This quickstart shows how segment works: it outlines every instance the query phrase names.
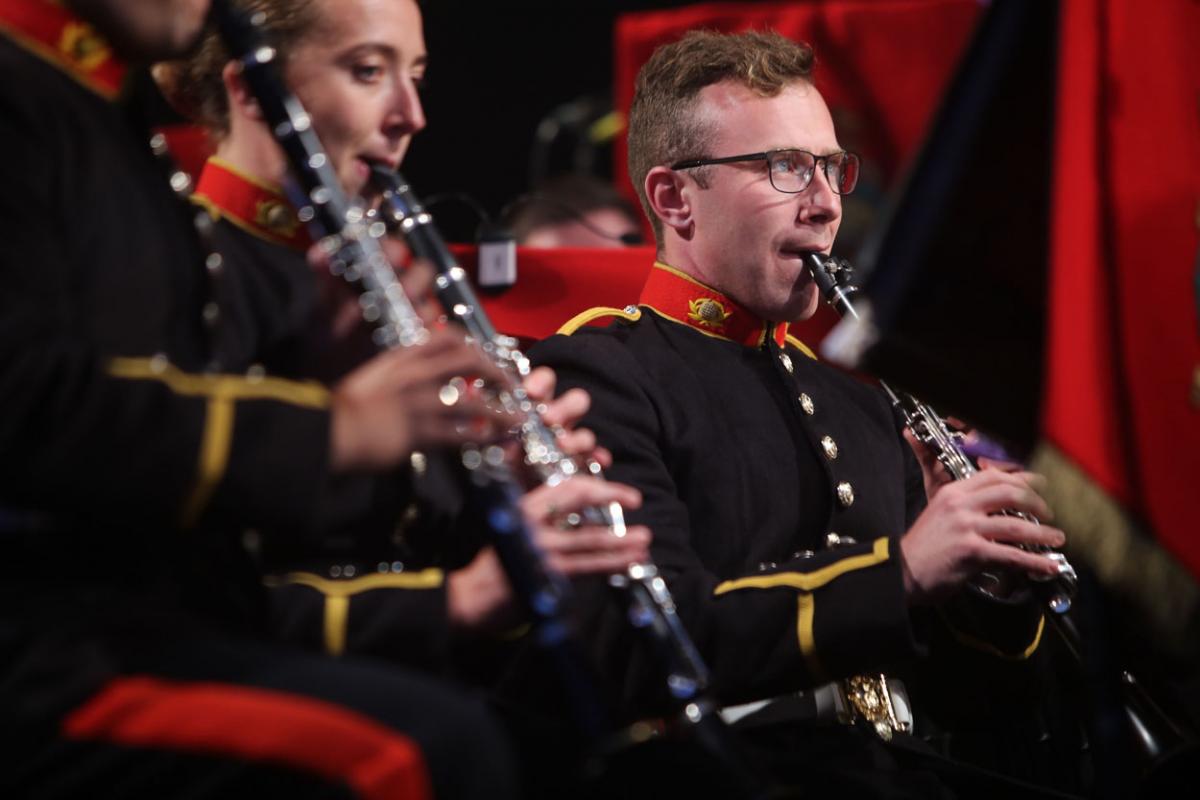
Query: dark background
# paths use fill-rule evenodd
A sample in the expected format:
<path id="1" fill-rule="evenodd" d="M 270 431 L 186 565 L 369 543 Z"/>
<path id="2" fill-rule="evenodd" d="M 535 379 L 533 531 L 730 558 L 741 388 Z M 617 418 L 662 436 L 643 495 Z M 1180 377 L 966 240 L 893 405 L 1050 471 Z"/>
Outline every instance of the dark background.
<path id="1" fill-rule="evenodd" d="M 611 102 L 614 21 L 623 12 L 693 5 L 681 0 L 635 0 L 493 3 L 480 0 L 422 0 L 430 63 L 423 98 L 429 126 L 415 139 L 403 169 L 420 195 L 428 197 L 447 192 L 467 192 L 493 215 L 509 201 L 529 188 L 529 153 L 539 121 L 559 106 L 585 95 L 598 95 Z M 432 210 L 450 240 L 471 240 L 478 216 L 454 200 L 436 203 Z M 550 166 L 566 170 L 572 158 L 573 140 L 564 136 L 550 153 Z M 601 174 L 610 176 L 611 151 L 606 147 L 596 152 Z"/>

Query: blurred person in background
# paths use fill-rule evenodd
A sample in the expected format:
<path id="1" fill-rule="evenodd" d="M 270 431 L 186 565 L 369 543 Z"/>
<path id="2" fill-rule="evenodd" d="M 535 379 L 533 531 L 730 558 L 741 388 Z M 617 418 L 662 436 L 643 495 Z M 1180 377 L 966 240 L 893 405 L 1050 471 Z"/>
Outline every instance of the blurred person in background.
<path id="1" fill-rule="evenodd" d="M 606 248 L 642 245 L 641 220 L 633 206 L 610 184 L 594 176 L 572 173 L 549 178 L 531 192 L 514 200 L 502 215 L 502 222 L 519 245 L 536 248 L 581 247 Z"/>

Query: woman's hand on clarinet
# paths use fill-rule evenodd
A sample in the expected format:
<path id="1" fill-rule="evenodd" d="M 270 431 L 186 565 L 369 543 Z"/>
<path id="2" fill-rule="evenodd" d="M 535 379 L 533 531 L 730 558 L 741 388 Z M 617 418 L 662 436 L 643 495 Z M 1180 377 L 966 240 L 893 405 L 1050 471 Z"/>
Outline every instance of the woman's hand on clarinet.
<path id="1" fill-rule="evenodd" d="M 630 487 L 587 476 L 577 476 L 554 487 L 541 486 L 525 495 L 520 502 L 535 541 L 550 568 L 567 576 L 606 575 L 624 571 L 629 565 L 647 560 L 651 532 L 643 526 L 630 526 L 623 537 L 617 537 L 605 526 L 583 524 L 583 509 L 619 502 L 626 508 L 637 508 L 641 501 L 640 493 Z M 484 549 L 469 565 L 450 574 L 447 584 L 449 614 L 452 624 L 466 629 L 496 632 L 511 628 L 520 622 L 519 610 L 515 605 L 509 584 L 494 550 L 490 547 Z"/>
<path id="2" fill-rule="evenodd" d="M 331 466 L 336 471 L 385 469 L 401 462 L 415 450 L 459 446 L 469 442 L 481 443 L 496 441 L 516 420 L 488 405 L 457 378 L 464 375 L 495 381 L 503 380 L 502 372 L 475 347 L 466 343 L 460 331 L 447 329 L 431 332 L 429 340 L 421 345 L 382 352 L 352 371 L 335 385 L 331 399 Z"/>
<path id="3" fill-rule="evenodd" d="M 535 542 L 543 551 L 549 567 L 570 577 L 592 574 L 605 575 L 624 571 L 631 564 L 649 560 L 650 530 L 644 526 L 629 526 L 623 536 L 617 536 L 606 526 L 586 523 L 585 509 L 600 508 L 614 502 L 621 504 L 626 510 L 641 507 L 641 494 L 635 489 L 623 484 L 608 482 L 588 475 L 578 475 L 553 487 L 539 486 L 522 497 L 520 505 L 533 531 Z"/>
<path id="4" fill-rule="evenodd" d="M 343 376 L 379 350 L 372 340 L 370 325 L 364 320 L 359 289 L 329 271 L 327 253 L 317 244 L 306 254 L 316 286 L 315 324 L 310 328 L 313 374 L 322 380 L 333 381 Z M 380 243 L 396 271 L 404 292 L 428 327 L 439 327 L 438 312 L 431 291 L 435 275 L 434 269 L 426 261 L 410 259 L 408 250 L 402 242 L 385 238 Z"/>

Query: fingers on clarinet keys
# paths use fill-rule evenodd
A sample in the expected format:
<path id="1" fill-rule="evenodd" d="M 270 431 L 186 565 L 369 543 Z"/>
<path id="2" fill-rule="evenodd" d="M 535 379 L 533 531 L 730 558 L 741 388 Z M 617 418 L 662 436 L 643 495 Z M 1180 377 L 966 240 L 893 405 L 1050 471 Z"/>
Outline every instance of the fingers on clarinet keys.
<path id="1" fill-rule="evenodd" d="M 566 509 L 561 508 L 552 502 L 547 509 L 545 519 L 561 531 L 575 531 L 587 526 L 598 526 L 606 528 L 612 534 L 611 526 L 597 507 L 574 507 Z"/>
<path id="2" fill-rule="evenodd" d="M 562 512 L 556 504 L 552 503 L 547 507 L 546 518 L 561 530 L 574 530 L 580 528 L 583 524 L 584 520 L 582 515 L 577 511 Z"/>
<path id="3" fill-rule="evenodd" d="M 490 423 L 487 417 L 482 413 L 478 401 L 478 381 L 469 382 L 461 377 L 453 377 L 437 390 L 437 400 L 448 409 L 462 412 L 462 418 L 454 421 L 454 430 L 457 435 L 464 437 L 469 441 L 483 441 L 495 438 L 494 425 Z"/>
<path id="4" fill-rule="evenodd" d="M 448 407 L 453 407 L 457 405 L 466 391 L 466 380 L 460 377 L 455 377 L 442 386 L 438 393 L 438 398 L 441 403 Z"/>
<path id="5" fill-rule="evenodd" d="M 553 486 L 543 485 L 532 490 L 522 498 L 522 506 L 529 518 L 539 523 L 560 529 L 574 529 L 582 527 L 609 527 L 609 520 L 599 511 L 616 502 L 626 509 L 640 506 L 641 496 L 635 489 L 618 483 L 610 483 L 588 475 L 578 475 Z"/>

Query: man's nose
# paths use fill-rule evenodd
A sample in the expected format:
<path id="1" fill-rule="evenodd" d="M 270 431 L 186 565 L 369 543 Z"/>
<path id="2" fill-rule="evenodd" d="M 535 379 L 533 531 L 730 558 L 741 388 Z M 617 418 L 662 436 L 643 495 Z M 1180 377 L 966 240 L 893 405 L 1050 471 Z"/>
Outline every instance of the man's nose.
<path id="1" fill-rule="evenodd" d="M 803 222 L 828 224 L 839 220 L 841 212 L 841 197 L 833 190 L 824 169 L 817 168 L 809 185 L 799 195 L 801 202 L 797 217 Z"/>

